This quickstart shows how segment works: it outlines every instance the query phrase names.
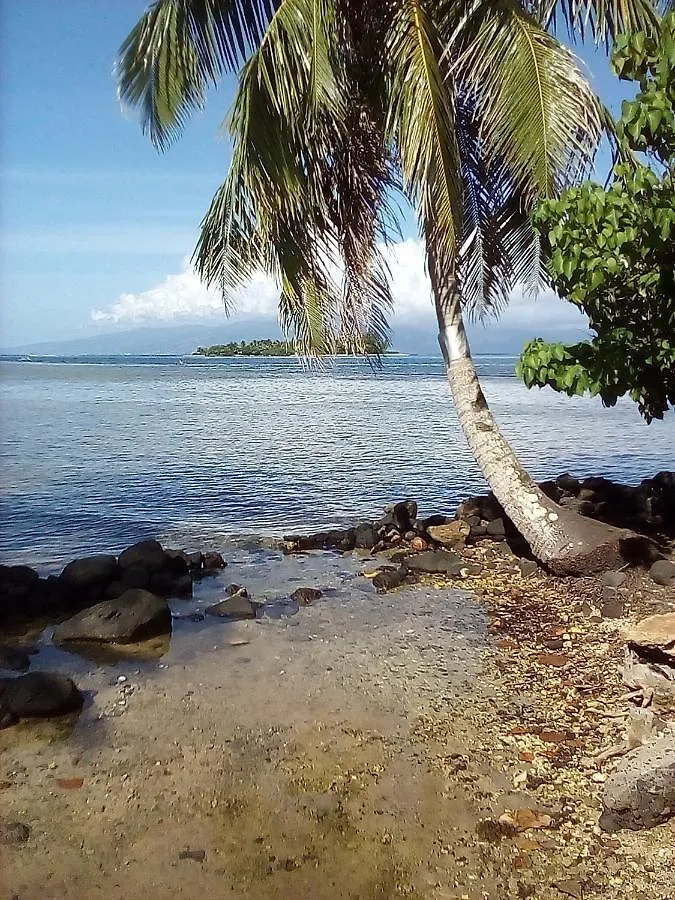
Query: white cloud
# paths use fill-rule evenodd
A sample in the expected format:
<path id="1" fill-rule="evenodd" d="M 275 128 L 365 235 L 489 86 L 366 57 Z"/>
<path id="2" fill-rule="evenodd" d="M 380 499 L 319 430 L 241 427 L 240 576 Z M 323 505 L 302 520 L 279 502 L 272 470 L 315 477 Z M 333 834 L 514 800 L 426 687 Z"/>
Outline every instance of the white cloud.
<path id="1" fill-rule="evenodd" d="M 146 291 L 135 294 L 125 293 L 108 309 L 92 310 L 91 317 L 97 323 L 132 324 L 146 324 L 211 319 L 224 316 L 224 307 L 218 293 L 202 284 L 193 270 L 187 265 L 180 274 L 170 275 L 162 282 Z M 433 326 L 434 316 L 431 302 L 429 281 L 425 272 L 423 248 L 419 240 L 407 239 L 387 247 L 385 254 L 390 268 L 394 306 L 393 324 L 407 324 L 422 327 Z M 509 305 L 500 318 L 500 325 L 508 327 L 528 327 L 535 330 L 537 324 L 558 328 L 579 327 L 583 321 L 576 309 L 558 298 L 551 292 L 544 292 L 535 300 L 516 290 Z M 276 320 L 278 289 L 269 277 L 259 273 L 234 297 L 231 321 L 271 318 Z"/>

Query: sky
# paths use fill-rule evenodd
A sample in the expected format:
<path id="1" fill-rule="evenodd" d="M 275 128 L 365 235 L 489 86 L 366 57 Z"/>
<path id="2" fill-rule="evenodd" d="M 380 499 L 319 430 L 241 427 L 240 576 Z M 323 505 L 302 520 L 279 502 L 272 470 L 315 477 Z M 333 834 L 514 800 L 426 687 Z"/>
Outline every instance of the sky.
<path id="1" fill-rule="evenodd" d="M 0 347 L 73 338 L 141 326 L 227 322 L 219 298 L 201 285 L 188 264 L 209 199 L 226 175 L 230 151 L 218 131 L 233 99 L 234 81 L 230 76 L 212 96 L 206 110 L 193 116 L 180 140 L 164 154 L 157 153 L 133 117 L 119 109 L 113 70 L 118 47 L 146 7 L 144 0 L 0 0 L 0 261 Z M 434 324 L 421 249 L 412 224 L 407 222 L 402 241 L 390 248 L 397 334 L 405 333 L 406 322 Z M 517 294 L 502 321 L 502 328 L 513 326 L 539 333 L 542 322 L 561 335 L 580 326 L 576 310 L 554 297 L 542 296 L 535 303 Z M 275 321 L 275 286 L 260 276 L 241 291 L 234 321 Z M 622 97 L 630 93 L 611 74 L 603 52 L 582 47 L 592 82 L 607 104 L 617 112 Z"/>

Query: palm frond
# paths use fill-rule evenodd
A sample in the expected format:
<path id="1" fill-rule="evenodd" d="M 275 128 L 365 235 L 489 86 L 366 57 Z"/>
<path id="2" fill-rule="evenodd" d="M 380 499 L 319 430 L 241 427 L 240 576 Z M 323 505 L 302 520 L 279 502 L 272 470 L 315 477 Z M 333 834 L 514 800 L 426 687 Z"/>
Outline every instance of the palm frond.
<path id="1" fill-rule="evenodd" d="M 529 204 L 542 197 L 553 196 L 587 171 L 591 164 L 602 134 L 603 118 L 601 105 L 581 71 L 573 55 L 548 33 L 514 0 L 497 0 L 483 19 L 481 26 L 455 66 L 454 73 L 461 87 L 474 97 L 481 124 L 480 133 L 488 155 L 502 160 L 515 184 Z"/>
<path id="2" fill-rule="evenodd" d="M 180 133 L 191 112 L 203 106 L 208 88 L 217 84 L 224 71 L 236 71 L 258 44 L 280 0 L 155 0 L 122 44 L 116 66 L 120 100 L 126 106 L 140 109 L 142 129 L 159 149 L 165 149 Z"/>
<path id="3" fill-rule="evenodd" d="M 443 66 L 443 49 L 436 23 L 428 14 L 427 7 L 421 0 L 401 0 L 395 12 L 385 46 L 386 60 L 389 76 L 389 98 L 387 134 L 398 150 L 405 190 L 416 207 L 421 229 L 434 244 L 441 264 L 455 260 L 462 221 L 462 195 L 459 154 L 456 140 L 454 102 L 451 83 Z"/>
<path id="4" fill-rule="evenodd" d="M 674 6 L 673 0 L 602 0 L 532 0 L 530 6 L 532 14 L 546 27 L 556 28 L 561 19 L 568 33 L 573 39 L 582 38 L 589 32 L 596 42 L 604 42 L 607 46 L 620 34 L 632 31 L 652 30 L 658 23 L 658 12 Z"/>
<path id="5" fill-rule="evenodd" d="M 367 337 L 386 338 L 386 316 L 390 303 L 389 285 L 379 246 L 387 231 L 388 191 L 393 184 L 382 126 L 359 97 L 358 86 L 349 80 L 335 25 L 335 8 L 330 0 L 282 0 L 263 38 L 243 70 L 228 127 L 235 146 L 229 175 L 204 219 L 195 258 L 196 270 L 207 283 L 217 285 L 229 300 L 255 270 L 263 270 L 274 278 L 280 289 L 280 322 L 302 356 L 330 353 L 339 340 L 355 350 L 365 351 Z"/>

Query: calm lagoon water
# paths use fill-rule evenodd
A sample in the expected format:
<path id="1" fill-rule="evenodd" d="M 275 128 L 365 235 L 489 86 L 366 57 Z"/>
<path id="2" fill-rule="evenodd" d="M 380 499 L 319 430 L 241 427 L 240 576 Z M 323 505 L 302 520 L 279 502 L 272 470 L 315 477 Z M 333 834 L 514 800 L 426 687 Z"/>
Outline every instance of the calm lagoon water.
<path id="1" fill-rule="evenodd" d="M 364 361 L 341 359 L 325 371 L 303 371 L 293 359 L 83 358 L 0 362 L 1 399 L 0 554 L 3 561 L 55 566 L 80 553 L 118 550 L 136 540 L 152 536 L 191 548 L 228 535 L 271 534 L 337 525 L 377 514 L 385 503 L 408 496 L 418 500 L 422 513 L 451 512 L 463 497 L 486 487 L 465 445 L 450 401 L 440 359 L 416 357 L 387 358 L 381 371 L 372 371 Z M 549 391 L 529 391 L 512 376 L 514 360 L 508 357 L 483 357 L 478 360 L 485 392 L 504 431 L 528 468 L 536 477 L 552 477 L 566 470 L 576 475 L 599 474 L 633 483 L 675 464 L 675 416 L 647 427 L 629 402 L 608 410 L 595 400 L 562 398 Z"/>

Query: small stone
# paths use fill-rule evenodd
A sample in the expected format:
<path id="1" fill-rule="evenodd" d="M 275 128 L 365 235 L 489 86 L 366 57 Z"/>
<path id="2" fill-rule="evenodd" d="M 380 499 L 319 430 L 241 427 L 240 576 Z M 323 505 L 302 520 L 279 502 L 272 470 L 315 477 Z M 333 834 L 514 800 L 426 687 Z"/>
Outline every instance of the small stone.
<path id="1" fill-rule="evenodd" d="M 0 844 L 9 844 L 24 843 L 29 839 L 30 833 L 30 827 L 26 824 L 15 822 L 10 822 L 6 823 L 0 822 Z"/>
<path id="2" fill-rule="evenodd" d="M 602 574 L 600 578 L 601 581 L 604 586 L 612 588 L 619 588 L 626 580 L 627 576 L 625 572 L 619 571 L 609 571 Z"/>
<path id="3" fill-rule="evenodd" d="M 537 656 L 537 661 L 542 665 L 558 667 L 562 667 L 568 664 L 570 660 L 569 656 L 561 653 L 544 653 Z"/>
<path id="4" fill-rule="evenodd" d="M 619 619 L 624 617 L 625 613 L 625 607 L 624 600 L 619 597 L 614 597 L 603 600 L 600 611 L 603 619 Z"/>
<path id="5" fill-rule="evenodd" d="M 521 573 L 522 577 L 526 578 L 535 574 L 540 569 L 536 561 L 526 558 L 520 558 L 518 561 L 518 566 Z"/>
<path id="6" fill-rule="evenodd" d="M 412 539 L 410 543 L 411 549 L 417 552 L 422 552 L 428 550 L 428 542 L 418 535 Z"/>
<path id="7" fill-rule="evenodd" d="M 320 599 L 323 595 L 321 590 L 309 587 L 299 587 L 291 595 L 291 599 L 295 601 L 302 606 L 306 606 L 311 604 L 316 600 Z"/>

